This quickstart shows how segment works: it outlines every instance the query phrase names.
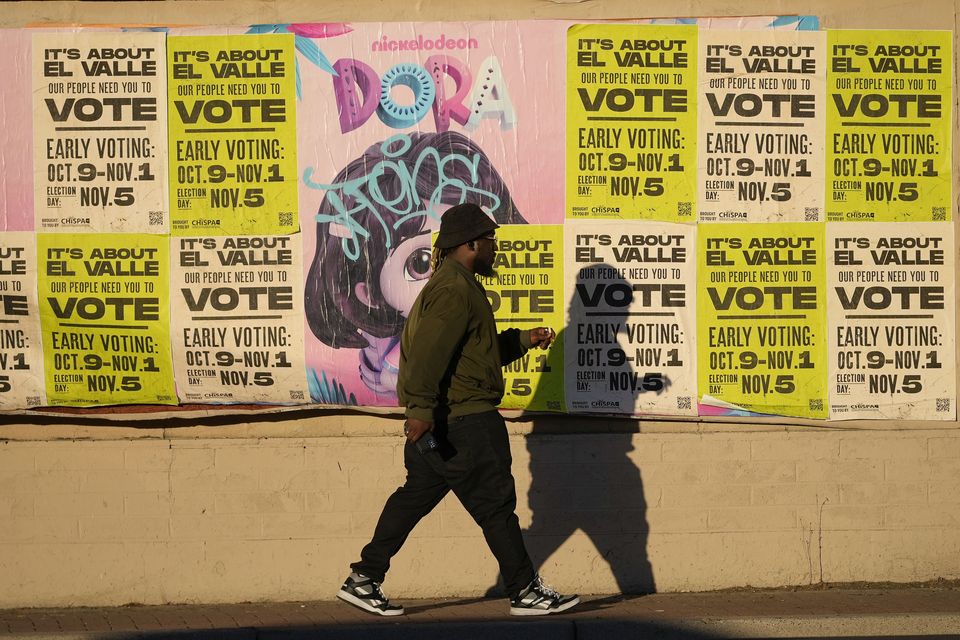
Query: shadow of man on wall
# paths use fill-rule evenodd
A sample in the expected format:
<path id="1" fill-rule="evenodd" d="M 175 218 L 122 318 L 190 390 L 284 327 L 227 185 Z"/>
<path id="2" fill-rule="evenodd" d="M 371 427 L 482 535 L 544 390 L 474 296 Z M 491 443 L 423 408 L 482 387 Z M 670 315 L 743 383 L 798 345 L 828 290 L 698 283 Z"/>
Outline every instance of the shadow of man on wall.
<path id="1" fill-rule="evenodd" d="M 622 594 L 643 594 L 655 592 L 656 586 L 647 551 L 649 528 L 646 515 L 647 506 L 641 473 L 632 454 L 638 441 L 639 421 L 631 418 L 566 416 L 526 414 L 534 426 L 526 441 L 529 458 L 531 481 L 527 502 L 532 513 L 531 525 L 524 531 L 524 539 L 535 567 L 542 567 L 576 531 L 583 531 L 599 553 L 591 567 L 607 564 Z M 620 342 L 620 335 L 630 318 L 627 307 L 591 311 L 585 293 L 597 280 L 579 277 L 570 304 L 571 325 L 558 332 L 558 342 L 549 351 L 546 364 L 550 371 L 564 371 L 564 352 L 585 341 L 585 323 L 606 325 L 606 329 L 597 328 L 596 335 L 605 334 L 605 339 L 590 347 L 592 355 L 579 358 L 576 353 L 566 359 L 577 361 L 577 366 L 566 368 L 568 390 L 581 385 L 578 397 L 598 400 L 618 398 L 629 407 L 586 409 L 595 412 L 632 413 L 639 390 L 627 394 L 609 392 L 609 377 L 615 369 L 622 380 L 643 381 L 649 372 L 634 370 Z M 530 407 L 544 406 L 537 396 L 557 397 L 548 387 L 558 383 L 545 376 L 535 392 Z M 608 287 L 621 285 L 618 291 L 627 291 L 630 286 L 624 279 L 605 280 Z M 669 385 L 669 380 L 661 376 L 660 393 Z M 574 341 L 577 331 L 581 331 L 583 337 Z M 577 381 L 577 371 L 587 372 Z M 592 268 L 611 268 L 607 264 Z M 595 367 L 589 358 L 597 358 Z"/>

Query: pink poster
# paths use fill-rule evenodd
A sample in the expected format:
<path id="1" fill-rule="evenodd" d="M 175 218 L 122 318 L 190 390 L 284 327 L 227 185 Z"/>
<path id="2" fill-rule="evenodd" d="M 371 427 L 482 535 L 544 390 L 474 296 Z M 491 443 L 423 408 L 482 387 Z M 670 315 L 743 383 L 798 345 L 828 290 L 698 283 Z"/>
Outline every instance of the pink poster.
<path id="1" fill-rule="evenodd" d="M 31 98 L 31 34 L 25 30 L 0 30 L 0 59 L 6 61 L 4 77 L 0 85 L 0 149 L 3 161 L 0 167 L 0 231 L 34 231 L 33 166 L 31 160 L 33 156 Z"/>
<path id="2" fill-rule="evenodd" d="M 306 366 L 313 400 L 320 403 L 394 406 L 400 334 L 406 314 L 429 273 L 431 237 L 444 210 L 463 201 L 477 202 L 500 224 L 559 224 L 563 222 L 564 52 L 566 24 L 559 22 L 486 22 L 290 25 L 298 39 L 301 98 L 298 103 L 301 226 L 304 237 Z"/>

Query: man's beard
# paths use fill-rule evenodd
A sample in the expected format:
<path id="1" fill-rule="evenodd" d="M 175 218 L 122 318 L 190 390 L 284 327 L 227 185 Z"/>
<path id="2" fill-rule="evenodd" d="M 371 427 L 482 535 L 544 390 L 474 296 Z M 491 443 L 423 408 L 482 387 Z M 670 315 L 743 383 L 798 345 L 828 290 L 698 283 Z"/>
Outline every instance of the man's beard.
<path id="1" fill-rule="evenodd" d="M 497 272 L 491 263 L 487 263 L 481 260 L 477 260 L 474 265 L 475 273 L 483 277 L 497 277 Z"/>

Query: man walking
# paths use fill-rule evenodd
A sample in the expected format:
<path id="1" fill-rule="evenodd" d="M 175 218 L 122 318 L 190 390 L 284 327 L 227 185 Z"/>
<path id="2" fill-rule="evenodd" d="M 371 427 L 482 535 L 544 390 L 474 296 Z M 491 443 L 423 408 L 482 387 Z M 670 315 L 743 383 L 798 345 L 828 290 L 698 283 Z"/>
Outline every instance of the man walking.
<path id="1" fill-rule="evenodd" d="M 391 561 L 415 526 L 451 489 L 483 531 L 487 543 L 497 560 L 509 595 L 511 615 L 542 615 L 565 611 L 579 603 L 579 597 L 561 595 L 544 585 L 534 569 L 525 547 L 515 510 L 516 496 L 507 429 L 496 408 L 503 396 L 504 385 L 501 367 L 519 358 L 531 347 L 547 348 L 556 334 L 546 326 L 524 332 L 514 328 L 498 333 L 490 304 L 476 275 L 494 276 L 497 224 L 476 205 L 465 202 L 444 212 L 434 251 L 432 277 L 415 302 L 403 330 L 397 391 L 400 404 L 406 408 L 405 483 L 388 498 L 373 535 L 338 593 L 339 598 L 372 613 L 388 616 L 404 614 L 403 607 L 389 602 L 380 587 Z"/>

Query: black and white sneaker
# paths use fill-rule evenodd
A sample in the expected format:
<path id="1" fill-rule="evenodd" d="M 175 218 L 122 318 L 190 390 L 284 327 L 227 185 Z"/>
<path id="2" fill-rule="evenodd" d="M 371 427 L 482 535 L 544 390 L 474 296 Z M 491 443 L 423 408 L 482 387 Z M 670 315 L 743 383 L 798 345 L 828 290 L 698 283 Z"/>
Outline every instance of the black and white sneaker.
<path id="1" fill-rule="evenodd" d="M 363 575 L 354 573 L 349 575 L 337 594 L 338 598 L 368 612 L 383 616 L 398 616 L 404 614 L 404 608 L 400 605 L 391 604 L 382 591 L 379 583 Z"/>
<path id="2" fill-rule="evenodd" d="M 527 616 L 546 615 L 565 611 L 579 604 L 580 600 L 578 595 L 562 595 L 543 584 L 542 580 L 538 574 L 531 583 L 515 598 L 511 599 L 510 615 Z"/>

